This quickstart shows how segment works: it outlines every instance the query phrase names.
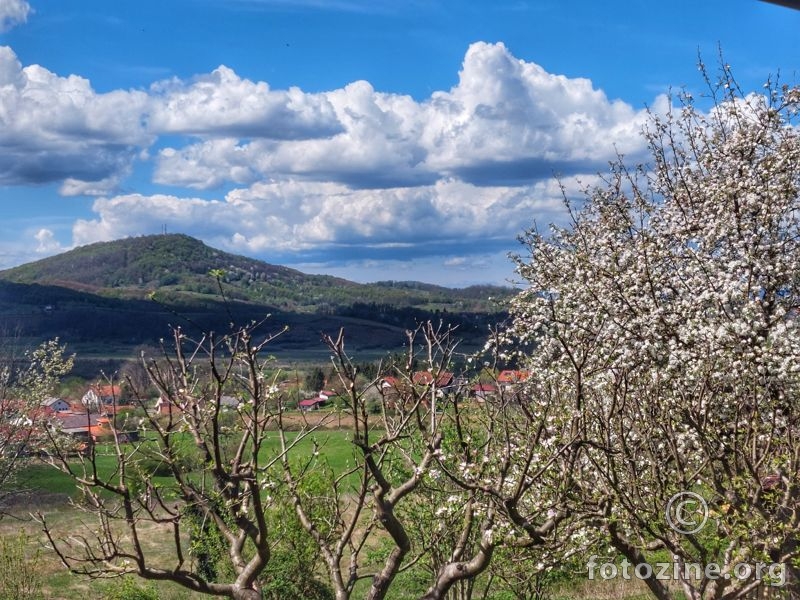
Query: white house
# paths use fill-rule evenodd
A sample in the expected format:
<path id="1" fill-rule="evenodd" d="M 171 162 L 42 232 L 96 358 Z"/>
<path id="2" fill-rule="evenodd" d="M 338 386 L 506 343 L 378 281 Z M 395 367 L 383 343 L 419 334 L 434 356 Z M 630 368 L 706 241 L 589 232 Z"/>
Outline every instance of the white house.
<path id="1" fill-rule="evenodd" d="M 64 412 L 69 411 L 71 407 L 70 407 L 69 403 L 62 399 L 54 397 L 49 397 L 44 400 L 40 403 L 43 407 L 53 412 Z"/>

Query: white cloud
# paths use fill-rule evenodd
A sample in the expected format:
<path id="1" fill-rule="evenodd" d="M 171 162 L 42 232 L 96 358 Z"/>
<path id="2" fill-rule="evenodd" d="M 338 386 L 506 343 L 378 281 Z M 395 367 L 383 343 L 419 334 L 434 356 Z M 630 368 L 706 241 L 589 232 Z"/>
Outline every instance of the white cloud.
<path id="1" fill-rule="evenodd" d="M 222 65 L 210 74 L 197 77 L 188 84 L 176 79 L 164 81 L 152 86 L 151 92 L 156 100 L 149 120 L 152 130 L 164 133 L 180 133 L 196 135 L 258 137 L 278 139 L 293 139 L 331 135 L 340 130 L 335 114 L 324 96 L 304 93 L 297 88 L 281 91 L 271 90 L 266 82 L 253 82 L 241 78 L 232 70 Z"/>
<path id="2" fill-rule="evenodd" d="M 585 172 L 588 166 L 602 165 L 614 156 L 616 147 L 624 153 L 640 151 L 644 145 L 639 133 L 647 114 L 643 111 L 636 111 L 621 101 L 610 102 L 602 91 L 594 89 L 588 79 L 572 79 L 548 73 L 538 65 L 517 59 L 501 44 L 475 43 L 467 51 L 457 85 L 448 92 L 435 93 L 428 104 L 423 139 L 429 154 L 427 164 L 432 170 L 452 172 L 468 178 L 507 179 L 548 175 L 548 167 L 555 171 Z"/>
<path id="3" fill-rule="evenodd" d="M 173 79 L 156 83 L 149 89 L 96 94 L 89 81 L 74 74 L 63 78 L 38 65 L 22 67 L 12 49 L 0 46 L 0 184 L 62 182 L 63 194 L 109 194 L 130 172 L 137 157 L 141 160 L 161 135 L 183 135 L 172 142 L 189 142 L 155 152 L 154 183 L 199 189 L 289 178 L 343 183 L 354 189 L 428 186 L 450 176 L 479 185 L 528 185 L 557 173 L 566 175 L 600 169 L 619 151 L 631 155 L 644 149 L 639 131 L 646 115 L 619 101 L 611 102 L 587 80 L 549 74 L 536 64 L 517 59 L 501 44 L 475 43 L 467 51 L 457 85 L 420 103 L 408 96 L 378 92 L 363 80 L 326 93 L 308 94 L 296 88 L 273 91 L 266 82 L 247 81 L 225 66 L 188 81 Z"/>
<path id="4" fill-rule="evenodd" d="M 101 182 L 125 172 L 141 148 L 150 144 L 153 139 L 141 122 L 149 100 L 144 92 L 115 91 L 98 95 L 87 80 L 78 76 L 60 77 L 37 65 L 22 67 L 13 51 L 7 47 L 0 47 L 0 183 L 16 185 L 71 180 L 85 182 Z"/>
<path id="5" fill-rule="evenodd" d="M 55 234 L 49 229 L 43 228 L 38 230 L 34 236 L 37 242 L 36 253 L 39 254 L 51 255 L 65 250 L 57 240 L 56 241 Z"/>
<path id="6" fill-rule="evenodd" d="M 150 123 L 156 129 L 225 139 L 209 139 L 159 153 L 155 179 L 161 183 L 207 189 L 228 182 L 242 185 L 260 179 L 292 176 L 321 181 L 331 180 L 366 188 L 428 185 L 443 177 L 454 176 L 482 185 L 529 183 L 537 179 L 601 169 L 619 152 L 636 155 L 645 148 L 639 132 L 647 114 L 619 101 L 611 101 L 587 79 L 572 79 L 548 73 L 538 65 L 514 58 L 503 44 L 475 43 L 466 53 L 458 84 L 447 92 L 437 92 L 421 103 L 408 96 L 377 92 L 365 80 L 322 94 L 304 94 L 295 88 L 284 94 L 242 79 L 224 67 L 188 86 L 176 82 L 162 85 L 164 99 Z"/>
<path id="7" fill-rule="evenodd" d="M 230 138 L 209 140 L 190 145 L 181 149 L 169 148 L 159 154 L 156 172 L 157 182 L 201 188 L 213 187 L 229 180 L 239 184 L 265 177 L 297 176 L 320 181 L 330 180 L 343 182 L 355 187 L 385 187 L 431 183 L 437 176 L 422 166 L 426 150 L 417 143 L 421 132 L 421 107 L 409 97 L 376 93 L 368 82 L 360 81 L 324 95 L 324 105 L 331 109 L 330 119 L 320 122 L 316 135 L 293 139 L 280 140 L 264 131 L 251 130 L 245 138 L 253 141 L 242 143 Z M 230 127 L 208 127 L 206 135 L 227 133 Z M 271 121 L 266 120 L 262 124 L 265 129 Z"/>
<path id="8" fill-rule="evenodd" d="M 179 151 L 172 148 L 163 149 L 159 153 L 153 178 L 155 182 L 176 186 L 183 186 L 195 189 L 207 189 L 219 186 L 226 182 L 233 182 L 237 184 L 246 184 L 257 180 L 258 174 L 254 164 L 257 160 L 254 144 L 240 144 L 236 138 L 224 138 L 211 140 L 203 143 L 191 145 Z"/>
<path id="9" fill-rule="evenodd" d="M 427 187 L 354 190 L 341 184 L 292 181 L 262 183 L 230 192 L 223 201 L 161 195 L 145 196 L 136 194 L 97 199 L 94 204 L 97 219 L 78 221 L 72 230 L 76 245 L 156 232 L 166 225 L 169 231 L 183 231 L 199 237 L 219 247 L 240 253 L 261 255 L 293 253 L 306 256 L 319 252 L 346 257 L 399 257 L 423 247 L 432 254 L 447 255 L 456 249 L 470 254 L 508 245 L 535 214 L 549 221 L 564 218 L 559 186 L 545 182 L 522 188 L 477 186 L 454 180 L 443 180 Z"/>
<path id="10" fill-rule="evenodd" d="M 24 0 L 0 0 L 0 33 L 8 31 L 17 25 L 25 23 L 32 10 L 29 4 Z"/>
<path id="11" fill-rule="evenodd" d="M 222 202 L 162 195 L 143 196 L 137 193 L 109 198 L 100 198 L 94 201 L 93 209 L 100 218 L 91 220 L 78 220 L 73 227 L 73 240 L 76 246 L 99 241 L 106 241 L 128 236 L 154 233 L 161 230 L 164 225 L 168 226 L 169 231 L 191 231 L 199 237 L 208 237 L 207 225 L 213 227 L 214 222 L 230 216 Z"/>
<path id="12" fill-rule="evenodd" d="M 129 169 L 121 168 L 108 177 L 95 181 L 86 181 L 69 177 L 65 179 L 59 189 L 59 193 L 63 196 L 100 196 L 108 194 L 116 190 L 119 185 L 123 175 L 128 173 Z"/>
<path id="13" fill-rule="evenodd" d="M 224 249 L 270 258 L 277 255 L 303 261 L 384 261 L 438 255 L 437 266 L 457 273 L 479 255 L 496 256 L 501 248 L 514 249 L 516 236 L 535 221 L 545 223 L 563 218 L 561 191 L 552 178 L 557 173 L 571 187 L 579 174 L 588 180 L 620 151 L 634 157 L 645 149 L 639 132 L 646 113 L 608 98 L 588 80 L 549 74 L 541 66 L 515 58 L 503 44 L 475 43 L 467 50 L 457 84 L 420 102 L 406 95 L 382 93 L 363 80 L 323 93 L 271 89 L 266 82 L 245 80 L 225 65 L 187 81 L 175 79 L 157 82 L 147 90 L 96 92 L 87 79 L 74 75 L 61 77 L 36 64 L 23 67 L 11 48 L 0 47 L 0 185 L 56 182 L 64 196 L 99 196 L 92 205 L 96 217 L 74 223 L 74 243 L 79 244 L 168 230 L 186 232 Z M 131 176 L 139 165 L 152 166 L 153 183 L 175 187 L 168 193 L 119 193 L 120 188 L 138 191 Z M 220 200 L 203 199 L 186 190 L 204 190 L 220 188 Z M 41 233 L 40 247 L 52 247 L 56 240 Z"/>

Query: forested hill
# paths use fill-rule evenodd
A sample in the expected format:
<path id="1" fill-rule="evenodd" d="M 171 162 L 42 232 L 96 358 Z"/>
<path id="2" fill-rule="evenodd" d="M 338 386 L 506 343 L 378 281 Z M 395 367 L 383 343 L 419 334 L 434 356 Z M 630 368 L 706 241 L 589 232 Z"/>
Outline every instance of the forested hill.
<path id="1" fill-rule="evenodd" d="M 116 338 L 133 344 L 163 337 L 166 316 L 178 314 L 199 320 L 221 318 L 230 309 L 243 318 L 270 312 L 301 331 L 351 325 L 379 345 L 390 344 L 386 327 L 402 329 L 423 318 L 448 316 L 448 320 L 462 323 L 465 335 L 485 334 L 485 325 L 501 316 L 503 301 L 513 294 L 512 288 L 485 286 L 455 289 L 414 282 L 385 282 L 361 284 L 330 276 L 314 275 L 213 249 L 191 236 L 176 234 L 137 237 L 88 245 L 48 258 L 0 272 L 0 314 L 5 328 L 21 329 L 25 335 L 72 337 L 85 341 Z M 296 343 L 308 343 L 307 336 L 300 335 Z"/>

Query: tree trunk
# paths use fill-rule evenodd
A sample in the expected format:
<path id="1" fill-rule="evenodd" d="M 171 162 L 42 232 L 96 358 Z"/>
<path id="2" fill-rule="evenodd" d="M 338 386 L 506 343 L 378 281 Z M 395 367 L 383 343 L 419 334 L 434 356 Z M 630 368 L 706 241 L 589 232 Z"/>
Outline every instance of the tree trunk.
<path id="1" fill-rule="evenodd" d="M 262 600 L 262 596 L 260 592 L 252 589 L 239 589 L 233 591 L 233 600 Z"/>
<path id="2" fill-rule="evenodd" d="M 479 551 L 471 560 L 464 562 L 453 562 L 445 565 L 439 569 L 436 580 L 433 584 L 419 600 L 443 600 L 454 584 L 464 579 L 476 577 L 488 567 L 494 551 L 494 546 L 490 541 L 490 536 L 485 533 Z"/>

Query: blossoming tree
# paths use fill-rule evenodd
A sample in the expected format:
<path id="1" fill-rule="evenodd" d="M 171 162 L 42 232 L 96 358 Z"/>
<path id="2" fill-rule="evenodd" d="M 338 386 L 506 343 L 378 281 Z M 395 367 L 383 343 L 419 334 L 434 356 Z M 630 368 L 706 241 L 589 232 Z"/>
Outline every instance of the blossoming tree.
<path id="1" fill-rule="evenodd" d="M 45 431 L 48 426 L 48 418 L 43 403 L 55 390 L 61 378 L 72 369 L 73 359 L 65 354 L 65 347 L 56 339 L 44 342 L 35 348 L 17 356 L 7 350 L 15 348 L 13 344 L 6 344 L 4 355 L 0 361 L 0 500 L 7 500 L 12 496 L 24 491 L 25 483 L 18 478 L 25 457 L 38 453 L 46 443 Z"/>
<path id="2" fill-rule="evenodd" d="M 636 567 L 656 598 L 671 598 L 670 581 L 648 575 L 647 561 L 668 561 L 687 598 L 740 598 L 764 585 L 796 582 L 800 521 L 800 319 L 800 134 L 796 128 L 800 90 L 768 82 L 762 94 L 743 94 L 726 65 L 715 82 L 708 78 L 712 108 L 702 112 L 686 92 L 666 115 L 653 114 L 645 134 L 650 148 L 651 164 L 628 168 L 621 157 L 601 185 L 587 190 L 583 204 L 568 203 L 571 224 L 544 234 L 531 230 L 524 238 L 530 256 L 517 258 L 519 272 L 530 287 L 513 301 L 513 322 L 507 337 L 528 363 L 530 399 L 551 397 L 575 418 L 584 469 L 575 487 L 587 516 L 602 531 L 612 550 Z M 682 494 L 697 494 L 692 505 L 672 501 Z M 669 514 L 677 506 L 685 513 Z"/>

